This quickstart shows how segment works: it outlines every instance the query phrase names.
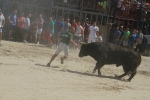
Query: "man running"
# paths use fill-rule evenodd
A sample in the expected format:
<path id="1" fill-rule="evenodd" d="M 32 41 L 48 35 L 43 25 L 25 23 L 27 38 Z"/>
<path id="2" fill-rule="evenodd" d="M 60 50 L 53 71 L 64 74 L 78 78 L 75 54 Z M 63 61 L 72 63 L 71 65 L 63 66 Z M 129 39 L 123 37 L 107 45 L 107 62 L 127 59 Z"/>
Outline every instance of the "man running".
<path id="1" fill-rule="evenodd" d="M 50 66 L 52 62 L 55 58 L 55 56 L 56 58 L 58 54 L 63 50 L 64 50 L 64 54 L 66 54 L 62 57 L 61 58 L 61 64 L 65 63 L 64 62 L 64 59 L 68 58 L 69 54 L 69 43 L 71 43 L 76 46 L 78 45 L 76 44 L 72 41 L 74 32 L 75 32 L 75 29 L 72 27 L 70 27 L 69 30 L 69 32 L 63 33 L 60 35 L 60 41 L 59 39 L 60 43 L 55 53 L 51 58 L 49 64 L 48 62 L 47 67 L 51 67 Z"/>

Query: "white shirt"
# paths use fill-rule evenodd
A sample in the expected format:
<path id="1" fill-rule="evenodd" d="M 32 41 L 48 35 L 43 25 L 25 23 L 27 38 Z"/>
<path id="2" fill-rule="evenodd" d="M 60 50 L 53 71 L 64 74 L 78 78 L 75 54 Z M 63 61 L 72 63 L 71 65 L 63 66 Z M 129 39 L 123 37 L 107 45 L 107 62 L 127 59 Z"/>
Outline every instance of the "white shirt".
<path id="1" fill-rule="evenodd" d="M 81 36 L 81 32 L 83 29 L 84 28 L 80 25 L 79 27 L 78 25 L 75 33 L 75 36 L 79 36 L 80 37 Z"/>
<path id="2" fill-rule="evenodd" d="M 98 30 L 100 29 L 96 26 L 90 26 L 89 28 L 90 32 L 89 37 L 97 37 L 96 32 L 100 31 Z"/>
<path id="3" fill-rule="evenodd" d="M 142 44 L 143 36 L 142 32 L 141 34 L 140 32 L 138 39 L 138 43 L 141 44 Z"/>
<path id="4" fill-rule="evenodd" d="M 3 15 L 4 14 L 0 15 L 0 27 L 2 27 L 2 21 L 6 19 L 5 18 Z"/>
<path id="5" fill-rule="evenodd" d="M 28 29 L 30 25 L 30 20 L 27 16 L 27 18 L 25 18 L 24 29 Z"/>

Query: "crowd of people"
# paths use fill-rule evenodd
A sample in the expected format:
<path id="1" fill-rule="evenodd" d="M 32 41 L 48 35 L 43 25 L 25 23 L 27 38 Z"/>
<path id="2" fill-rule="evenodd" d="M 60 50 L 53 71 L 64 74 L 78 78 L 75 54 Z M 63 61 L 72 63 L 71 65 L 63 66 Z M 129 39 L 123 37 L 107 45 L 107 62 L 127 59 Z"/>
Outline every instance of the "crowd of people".
<path id="1" fill-rule="evenodd" d="M 143 35 L 142 31 L 140 30 L 133 29 L 133 31 L 130 31 L 128 27 L 126 28 L 125 28 L 122 26 L 118 27 L 120 26 L 114 26 L 114 24 L 110 30 L 109 38 L 109 42 L 119 46 L 121 46 L 125 48 L 129 48 L 135 51 L 136 52 L 142 52 L 140 53 L 144 52 L 145 48 L 146 48 L 147 40 Z"/>
<path id="2" fill-rule="evenodd" d="M 65 22 L 63 17 L 59 17 L 56 19 L 55 20 L 54 16 L 49 17 L 48 21 L 44 21 L 42 14 L 39 14 L 38 17 L 33 19 L 31 14 L 24 15 L 24 13 L 20 13 L 18 17 L 17 10 L 15 9 L 8 17 L 9 27 L 9 31 L 8 40 L 12 40 L 14 41 L 27 43 L 29 42 L 39 44 L 41 39 L 41 38 L 51 46 L 55 46 L 58 47 L 59 36 L 63 33 L 64 33 L 68 32 L 70 27 L 73 27 L 75 30 L 74 34 L 73 32 L 74 37 L 73 39 L 76 43 L 81 42 L 89 42 L 87 43 L 98 41 L 96 40 L 102 41 L 102 37 L 100 35 L 99 31 L 99 27 L 96 26 L 97 23 L 95 22 L 94 21 L 92 25 L 89 24 L 89 20 L 80 21 L 72 20 L 65 18 L 66 19 Z M 3 14 L 2 15 L 4 18 Z"/>
<path id="3" fill-rule="evenodd" d="M 132 19 L 137 20 L 146 21 L 146 20 L 150 21 L 150 1 L 148 0 L 117 0 L 117 3 L 116 0 L 113 0 L 112 4 L 111 5 L 111 13 L 112 11 L 116 12 L 113 14 L 118 15 L 113 17 L 120 17 L 128 19 Z"/>

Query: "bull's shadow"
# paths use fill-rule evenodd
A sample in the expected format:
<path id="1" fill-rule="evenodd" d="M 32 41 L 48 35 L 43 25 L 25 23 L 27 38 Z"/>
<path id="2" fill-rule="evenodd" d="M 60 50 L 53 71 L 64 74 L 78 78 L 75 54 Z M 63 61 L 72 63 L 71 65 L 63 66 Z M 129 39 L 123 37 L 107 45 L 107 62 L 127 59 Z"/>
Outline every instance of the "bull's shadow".
<path id="1" fill-rule="evenodd" d="M 107 76 L 103 75 L 99 76 L 94 74 L 86 73 L 75 71 L 67 70 L 67 72 L 72 73 L 73 73 L 86 76 L 94 76 L 102 78 L 106 78 L 118 80 L 123 81 L 119 79 L 119 78 L 111 76 Z"/>

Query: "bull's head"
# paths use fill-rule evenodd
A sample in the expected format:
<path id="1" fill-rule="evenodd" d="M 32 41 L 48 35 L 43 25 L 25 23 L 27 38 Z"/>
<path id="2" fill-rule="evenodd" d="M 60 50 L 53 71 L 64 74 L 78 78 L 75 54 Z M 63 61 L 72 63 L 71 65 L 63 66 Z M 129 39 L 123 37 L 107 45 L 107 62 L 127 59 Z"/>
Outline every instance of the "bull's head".
<path id="1" fill-rule="evenodd" d="M 88 51 L 87 46 L 88 44 L 83 43 L 79 43 L 82 44 L 79 54 L 79 57 L 83 57 L 88 55 Z"/>

